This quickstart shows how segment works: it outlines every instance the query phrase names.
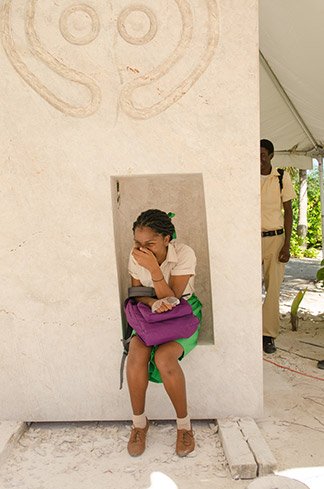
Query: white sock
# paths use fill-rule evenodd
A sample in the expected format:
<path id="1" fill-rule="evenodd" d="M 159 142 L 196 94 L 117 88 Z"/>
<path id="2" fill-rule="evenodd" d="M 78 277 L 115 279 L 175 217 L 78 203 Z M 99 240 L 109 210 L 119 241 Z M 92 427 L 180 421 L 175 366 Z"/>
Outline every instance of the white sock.
<path id="1" fill-rule="evenodd" d="M 188 415 L 184 418 L 176 418 L 177 428 L 179 430 L 183 430 L 183 429 L 187 430 L 191 430 L 191 423 L 189 415 Z"/>
<path id="2" fill-rule="evenodd" d="M 143 414 L 139 415 L 133 415 L 133 419 L 132 417 L 134 427 L 143 429 L 144 428 L 146 427 L 146 417 L 144 412 Z"/>

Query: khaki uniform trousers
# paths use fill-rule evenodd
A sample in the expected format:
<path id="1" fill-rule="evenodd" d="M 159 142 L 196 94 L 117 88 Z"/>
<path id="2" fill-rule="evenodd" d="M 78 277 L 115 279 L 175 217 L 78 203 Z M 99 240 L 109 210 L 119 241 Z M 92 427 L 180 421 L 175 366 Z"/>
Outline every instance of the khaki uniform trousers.
<path id="1" fill-rule="evenodd" d="M 262 257 L 263 277 L 266 294 L 263 304 L 262 310 L 263 326 L 263 335 L 275 338 L 278 336 L 279 330 L 279 305 L 280 289 L 284 276 L 285 264 L 278 261 L 279 253 L 284 244 L 284 234 L 274 236 L 262 237 Z"/>

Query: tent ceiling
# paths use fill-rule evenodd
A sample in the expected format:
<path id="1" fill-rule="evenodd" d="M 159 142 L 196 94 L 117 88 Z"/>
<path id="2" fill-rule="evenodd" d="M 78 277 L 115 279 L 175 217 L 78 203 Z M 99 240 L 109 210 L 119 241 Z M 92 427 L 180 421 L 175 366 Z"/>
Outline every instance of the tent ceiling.
<path id="1" fill-rule="evenodd" d="M 273 140 L 277 153 L 274 162 L 286 166 L 290 165 L 302 168 L 311 168 L 313 156 L 324 154 L 324 67 L 321 61 L 322 55 L 322 26 L 324 15 L 324 0 L 313 0 L 309 2 L 298 0 L 260 0 L 260 94 L 261 116 L 261 137 Z"/>

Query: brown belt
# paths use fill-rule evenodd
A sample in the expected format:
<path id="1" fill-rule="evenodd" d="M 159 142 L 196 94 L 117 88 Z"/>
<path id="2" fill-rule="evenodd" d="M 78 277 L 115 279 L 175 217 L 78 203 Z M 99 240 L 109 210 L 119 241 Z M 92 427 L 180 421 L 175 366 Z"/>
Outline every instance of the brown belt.
<path id="1" fill-rule="evenodd" d="M 283 234 L 284 233 L 284 229 L 282 228 L 279 229 L 270 231 L 265 231 L 261 232 L 261 236 L 264 237 L 279 235 Z"/>

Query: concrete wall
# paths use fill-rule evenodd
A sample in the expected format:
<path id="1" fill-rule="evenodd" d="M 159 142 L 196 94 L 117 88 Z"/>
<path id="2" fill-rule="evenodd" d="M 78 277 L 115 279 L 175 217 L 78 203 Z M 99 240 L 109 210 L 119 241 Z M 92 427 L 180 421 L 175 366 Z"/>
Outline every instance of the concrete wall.
<path id="1" fill-rule="evenodd" d="M 69 1 L 3 0 L 1 13 L 0 84 L 2 115 L 0 123 L 1 153 L 1 259 L 0 314 L 1 326 L 0 385 L 0 419 L 45 420 L 129 419 L 131 414 L 126 386 L 119 392 L 119 377 L 121 324 L 120 299 L 127 285 L 123 258 L 132 245 L 129 225 L 144 208 L 159 206 L 177 213 L 176 224 L 181 236 L 191 242 L 200 258 L 197 283 L 204 297 L 206 312 L 206 339 L 182 363 L 187 380 L 190 413 L 193 418 L 209 418 L 231 414 L 259 416 L 262 407 L 261 304 L 258 133 L 258 41 L 256 0 L 209 0 L 141 1 L 140 5 L 131 0 L 95 1 L 71 5 Z M 151 418 L 169 418 L 175 416 L 162 386 L 150 385 L 147 412 Z M 122 186 L 121 198 L 130 204 L 117 208 L 115 182 L 119 177 Z M 168 192 L 168 180 L 172 174 L 180 186 L 180 193 Z M 139 181 L 152 183 L 151 191 L 140 193 Z M 201 214 L 200 237 L 195 236 L 197 216 Z"/>

